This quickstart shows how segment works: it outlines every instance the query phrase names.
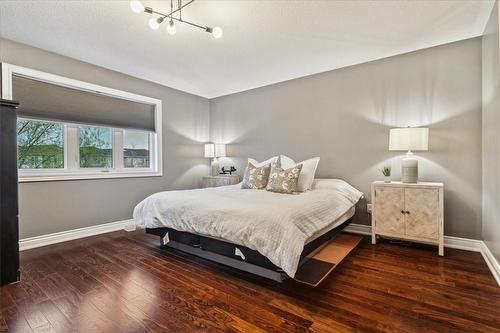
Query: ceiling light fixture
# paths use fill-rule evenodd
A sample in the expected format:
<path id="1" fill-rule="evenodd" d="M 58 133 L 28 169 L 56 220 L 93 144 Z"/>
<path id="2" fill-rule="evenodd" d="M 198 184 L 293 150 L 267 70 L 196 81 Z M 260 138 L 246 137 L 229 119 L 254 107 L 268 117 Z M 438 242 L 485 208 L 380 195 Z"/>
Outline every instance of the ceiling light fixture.
<path id="1" fill-rule="evenodd" d="M 166 28 L 167 32 L 171 35 L 175 34 L 177 30 L 174 21 L 187 24 L 204 30 L 205 31 L 212 34 L 214 38 L 218 39 L 222 37 L 223 33 L 222 29 L 219 27 L 211 27 L 199 25 L 185 20 L 182 17 L 182 9 L 191 4 L 196 0 L 191 0 L 183 4 L 181 0 L 177 0 L 177 7 L 175 10 L 173 4 L 173 0 L 170 1 L 170 13 L 166 14 L 159 12 L 150 7 L 145 7 L 140 1 L 136 0 L 132 0 L 130 3 L 130 7 L 133 12 L 138 13 L 144 12 L 156 16 L 150 19 L 148 23 L 151 29 L 157 30 L 162 22 L 166 19 L 168 19 L 168 24 Z M 177 13 L 177 17 L 173 16 Z"/>

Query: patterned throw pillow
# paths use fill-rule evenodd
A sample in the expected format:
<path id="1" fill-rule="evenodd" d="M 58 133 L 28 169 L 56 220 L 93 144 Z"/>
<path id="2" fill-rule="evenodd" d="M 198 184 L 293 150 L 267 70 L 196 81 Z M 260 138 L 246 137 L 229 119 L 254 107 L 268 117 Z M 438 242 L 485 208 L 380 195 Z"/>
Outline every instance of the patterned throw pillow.
<path id="1" fill-rule="evenodd" d="M 302 164 L 295 165 L 294 167 L 285 170 L 280 167 L 274 162 L 271 167 L 271 171 L 269 176 L 269 180 L 267 184 L 266 190 L 273 192 L 290 194 L 298 192 L 298 181 L 300 173 L 302 168 Z"/>
<path id="2" fill-rule="evenodd" d="M 271 168 L 271 164 L 270 163 L 260 167 L 256 167 L 255 165 L 250 162 L 248 163 L 241 186 L 242 189 L 264 189 L 267 185 Z"/>

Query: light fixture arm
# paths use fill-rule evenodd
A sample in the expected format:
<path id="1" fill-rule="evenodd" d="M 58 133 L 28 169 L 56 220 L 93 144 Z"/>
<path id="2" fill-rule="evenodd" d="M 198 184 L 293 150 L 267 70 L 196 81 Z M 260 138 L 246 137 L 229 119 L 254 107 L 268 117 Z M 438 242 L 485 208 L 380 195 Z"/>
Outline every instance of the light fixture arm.
<path id="1" fill-rule="evenodd" d="M 171 17 L 171 19 L 176 21 L 190 25 L 204 30 L 208 32 L 212 32 L 212 28 L 211 28 L 207 26 L 202 26 L 185 20 L 179 19 L 181 18 Z"/>
<path id="2" fill-rule="evenodd" d="M 180 7 L 172 11 L 168 14 L 165 14 L 161 12 L 159 12 L 150 7 L 146 7 L 144 8 L 144 12 L 151 14 L 156 14 L 163 17 L 164 18 L 171 18 L 173 19 L 172 15 L 180 11 L 187 6 L 193 3 L 196 0 L 191 0 L 184 4 Z"/>
<path id="3" fill-rule="evenodd" d="M 193 3 L 196 0 L 190 0 L 183 4 L 183 0 L 177 0 L 177 7 L 174 11 L 173 1 L 175 0 L 170 0 L 170 13 L 166 14 L 155 10 L 151 7 L 145 7 L 141 5 L 139 1 L 133 0 L 131 2 L 131 7 L 134 12 L 141 12 L 137 10 L 138 5 L 145 13 L 159 15 L 155 23 L 151 18 L 150 23 L 151 28 L 156 30 L 163 21 L 168 18 L 170 26 L 167 30 L 168 30 L 170 34 L 175 34 L 175 28 L 172 21 L 176 21 L 187 24 L 205 31 L 212 34 L 216 38 L 220 38 L 222 35 L 222 29 L 219 27 L 212 27 L 200 25 L 189 21 L 187 21 L 182 18 L 182 9 Z M 178 17 L 174 17 L 174 13 L 179 13 Z"/>

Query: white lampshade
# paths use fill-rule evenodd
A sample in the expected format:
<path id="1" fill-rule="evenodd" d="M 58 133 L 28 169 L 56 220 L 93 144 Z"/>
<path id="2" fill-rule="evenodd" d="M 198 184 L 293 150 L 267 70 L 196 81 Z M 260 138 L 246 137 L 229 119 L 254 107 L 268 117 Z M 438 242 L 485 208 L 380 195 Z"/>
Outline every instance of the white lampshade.
<path id="1" fill-rule="evenodd" d="M 205 144 L 205 154 L 204 154 L 206 158 L 211 158 L 226 157 L 226 145 L 224 144 L 220 144 L 209 143 Z"/>
<path id="2" fill-rule="evenodd" d="M 209 144 L 205 144 L 205 150 L 204 157 L 207 158 L 214 158 L 215 156 L 215 144 L 211 143 L 207 143 Z"/>
<path id="3" fill-rule="evenodd" d="M 390 129 L 389 148 L 390 151 L 428 151 L 428 146 L 429 128 L 407 128 L 398 128 Z"/>
<path id="4" fill-rule="evenodd" d="M 215 156 L 218 157 L 226 157 L 226 145 L 224 144 L 215 144 Z"/>

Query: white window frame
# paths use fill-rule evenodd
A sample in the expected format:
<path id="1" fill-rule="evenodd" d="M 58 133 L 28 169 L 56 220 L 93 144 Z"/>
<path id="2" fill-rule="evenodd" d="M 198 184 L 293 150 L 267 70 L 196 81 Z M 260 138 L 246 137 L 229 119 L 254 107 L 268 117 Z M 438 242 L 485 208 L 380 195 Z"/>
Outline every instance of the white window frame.
<path id="1" fill-rule="evenodd" d="M 123 129 L 106 126 L 101 126 L 113 129 L 113 168 L 79 168 L 79 146 L 78 127 L 82 126 L 99 127 L 91 124 L 73 124 L 65 122 L 55 121 L 64 124 L 64 168 L 58 169 L 19 169 L 19 182 L 55 181 L 68 180 L 114 178 L 153 177 L 163 176 L 162 145 L 162 101 L 157 99 L 97 85 L 35 70 L 5 63 L 2 63 L 2 98 L 12 100 L 12 76 L 16 75 L 48 83 L 89 92 L 136 102 L 150 104 L 155 106 L 155 132 L 150 134 L 150 168 L 123 168 Z"/>

